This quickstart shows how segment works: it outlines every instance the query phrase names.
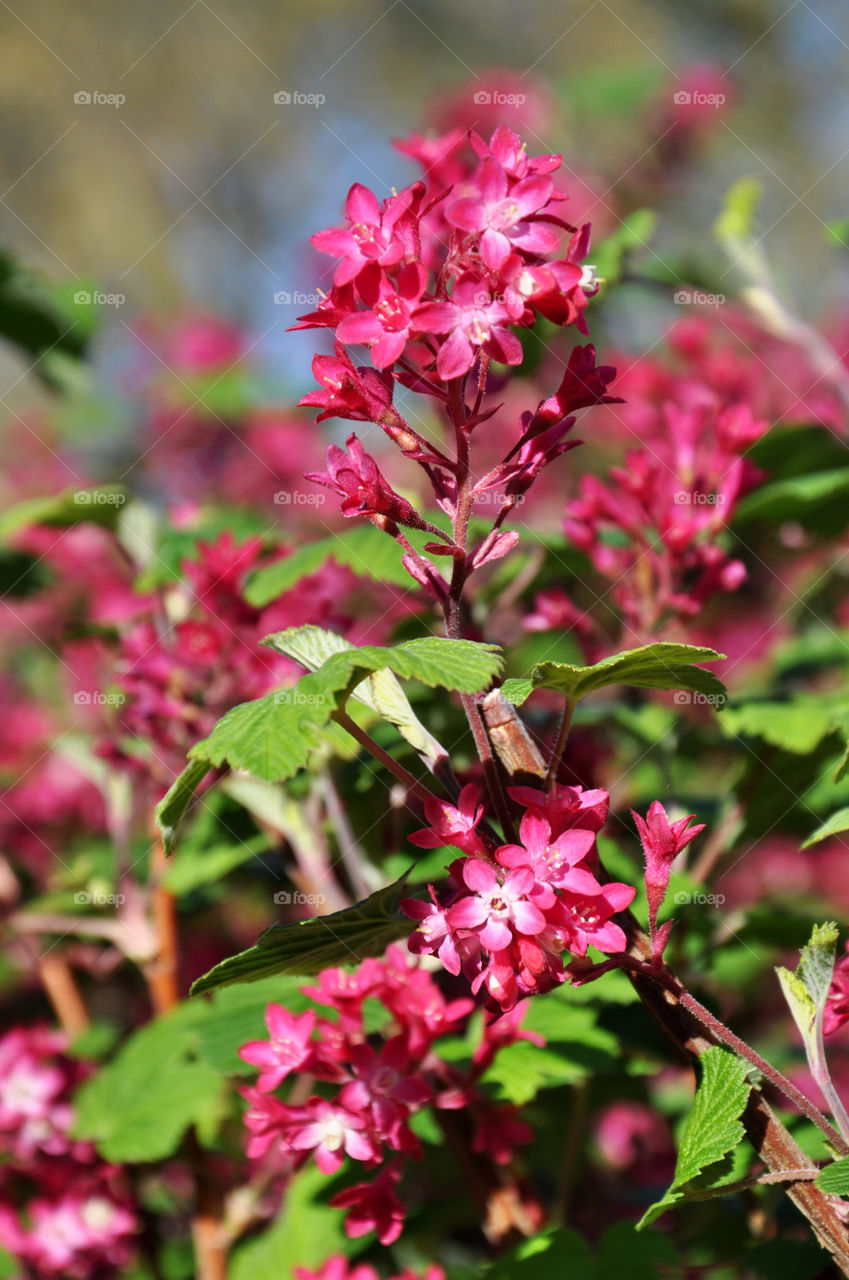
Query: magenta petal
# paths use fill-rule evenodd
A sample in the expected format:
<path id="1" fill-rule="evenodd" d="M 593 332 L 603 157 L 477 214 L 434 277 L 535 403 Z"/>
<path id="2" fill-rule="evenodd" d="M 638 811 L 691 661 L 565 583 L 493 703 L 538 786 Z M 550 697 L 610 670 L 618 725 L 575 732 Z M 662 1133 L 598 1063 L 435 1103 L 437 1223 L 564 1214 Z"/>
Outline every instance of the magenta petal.
<path id="1" fill-rule="evenodd" d="M 347 343 L 361 344 L 371 342 L 380 337 L 383 332 L 383 328 L 374 312 L 364 311 L 346 316 L 339 324 L 337 328 L 337 336 L 340 341 Z"/>
<path id="2" fill-rule="evenodd" d="M 479 936 L 481 944 L 488 952 L 499 951 L 508 948 L 513 938 L 512 932 L 507 925 L 498 921 L 489 920 L 485 928 L 480 931 Z"/>
<path id="3" fill-rule="evenodd" d="M 488 228 L 483 234 L 480 241 L 480 254 L 483 261 L 490 270 L 498 270 L 510 254 L 510 243 L 506 236 L 501 232 Z"/>
<path id="4" fill-rule="evenodd" d="M 592 944 L 599 950 L 607 954 L 624 951 L 627 945 L 626 935 L 618 925 L 609 921 L 593 932 L 591 938 Z"/>
<path id="5" fill-rule="evenodd" d="M 536 935 L 546 927 L 546 921 L 541 912 L 531 902 L 519 902 L 514 905 L 512 912 L 512 917 L 516 927 L 521 933 L 528 935 Z"/>
<path id="6" fill-rule="evenodd" d="M 440 347 L 437 359 L 437 372 L 440 379 L 444 381 L 448 381 L 467 372 L 473 362 L 474 354 L 473 347 L 461 329 L 456 329 Z"/>
<path id="7" fill-rule="evenodd" d="M 372 361 L 377 368 L 384 369 L 388 367 L 401 357 L 406 345 L 406 333 L 388 333 L 384 332 L 374 343 L 370 352 Z"/>
<path id="8" fill-rule="evenodd" d="M 463 878 L 467 886 L 476 893 L 490 893 L 497 883 L 497 875 L 495 870 L 490 864 L 478 859 L 470 858 L 463 864 Z"/>
<path id="9" fill-rule="evenodd" d="M 453 225 L 469 232 L 476 232 L 482 230 L 486 224 L 484 207 L 479 199 L 465 197 L 454 200 L 446 207 L 445 214 L 446 220 Z"/>
<path id="10" fill-rule="evenodd" d="M 381 209 L 377 196 L 362 184 L 356 182 L 350 189 L 346 200 L 345 211 L 351 222 L 375 225 L 381 222 Z"/>

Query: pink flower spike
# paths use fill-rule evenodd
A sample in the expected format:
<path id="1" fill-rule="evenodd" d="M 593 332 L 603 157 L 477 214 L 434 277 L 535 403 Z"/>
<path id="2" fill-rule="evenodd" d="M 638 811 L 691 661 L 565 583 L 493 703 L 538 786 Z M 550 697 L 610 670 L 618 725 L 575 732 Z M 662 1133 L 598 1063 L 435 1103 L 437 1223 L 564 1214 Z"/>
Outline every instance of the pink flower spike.
<path id="1" fill-rule="evenodd" d="M 632 810 L 632 814 L 640 837 L 645 857 L 645 881 L 647 892 L 650 932 L 654 940 L 658 913 L 663 903 L 668 886 L 672 863 L 678 855 L 704 828 L 704 823 L 686 830 L 694 815 L 670 822 L 661 801 L 654 801 L 648 811 L 645 819 Z"/>

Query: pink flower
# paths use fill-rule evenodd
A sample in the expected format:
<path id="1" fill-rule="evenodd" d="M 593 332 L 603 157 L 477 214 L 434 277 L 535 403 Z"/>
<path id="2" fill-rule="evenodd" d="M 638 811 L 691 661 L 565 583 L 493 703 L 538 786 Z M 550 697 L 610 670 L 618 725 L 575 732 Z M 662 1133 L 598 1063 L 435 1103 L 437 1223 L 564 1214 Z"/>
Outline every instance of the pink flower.
<path id="1" fill-rule="evenodd" d="M 551 827 L 552 836 L 556 838 L 564 831 L 575 827 L 598 832 L 605 823 L 609 807 L 609 793 L 601 789 L 585 790 L 581 786 L 573 787 L 557 783 L 551 792 L 546 792 L 533 787 L 514 787 L 509 789 L 509 795 L 518 803 L 527 807 L 530 813 L 547 819 Z"/>
<path id="2" fill-rule="evenodd" d="M 445 217 L 450 224 L 469 233 L 480 234 L 479 251 L 484 264 L 491 270 L 498 270 L 515 247 L 531 253 L 545 254 L 557 247 L 558 234 L 550 225 L 531 219 L 548 205 L 554 192 L 552 179 L 538 174 L 526 177 L 510 186 L 506 170 L 497 160 L 488 157 L 482 160 L 474 181 L 479 192 L 479 196 L 463 197 L 450 201 L 445 209 Z"/>
<path id="3" fill-rule="evenodd" d="M 577 828 L 566 831 L 552 840 L 550 824 L 546 818 L 528 811 L 520 822 L 521 845 L 505 845 L 498 850 L 497 857 L 500 864 L 506 868 L 530 867 L 537 879 L 558 887 L 569 889 L 574 893 L 595 894 L 601 889 L 594 876 L 580 865 L 595 846 L 595 832 Z"/>
<path id="4" fill-rule="evenodd" d="M 273 1091 L 292 1071 L 300 1069 L 310 1056 L 310 1039 L 315 1026 L 315 1012 L 307 1011 L 300 1017 L 295 1017 L 280 1005 L 272 1003 L 267 1006 L 265 1020 L 271 1037 L 270 1041 L 254 1041 L 244 1044 L 239 1051 L 239 1056 L 246 1062 L 261 1068 L 257 1083 L 258 1089 L 263 1092 Z"/>
<path id="5" fill-rule="evenodd" d="M 479 789 L 473 784 L 468 784 L 461 789 L 457 807 L 446 802 L 430 798 L 425 801 L 425 815 L 430 825 L 411 834 L 408 838 L 411 843 L 421 848 L 435 848 L 452 845 L 468 854 L 479 856 L 485 854 L 484 844 L 475 830 L 483 816 L 483 807 L 479 802 Z"/>
<path id="6" fill-rule="evenodd" d="M 385 201 L 382 209 L 376 195 L 358 182 L 350 188 L 344 208 L 350 225 L 346 229 L 329 228 L 311 236 L 311 242 L 319 251 L 341 259 L 334 275 L 334 284 L 341 286 L 358 277 L 363 270 L 373 262 L 384 268 L 397 265 L 412 247 L 409 237 L 409 226 L 424 193 L 423 184 L 418 183 Z"/>
<path id="7" fill-rule="evenodd" d="M 849 1019 L 849 940 L 847 940 L 846 953 L 836 963 L 823 1018 L 823 1033 L 829 1035 L 840 1029 Z"/>
<path id="8" fill-rule="evenodd" d="M 343 346 L 337 342 L 335 356 L 318 354 L 312 360 L 312 371 L 322 389 L 307 393 L 299 402 L 300 406 L 317 407 L 323 409 L 315 421 L 336 417 L 359 421 L 390 422 L 400 418 L 392 407 L 392 382 L 390 377 L 366 368 L 355 368 Z"/>
<path id="9" fill-rule="evenodd" d="M 419 1141 L 405 1128 L 408 1116 L 423 1106 L 431 1097 L 431 1089 L 412 1073 L 412 1065 L 407 1038 L 401 1034 L 387 1041 L 378 1052 L 368 1045 L 357 1045 L 351 1054 L 351 1068 L 355 1078 L 343 1086 L 339 1094 L 340 1103 L 350 1112 L 365 1115 L 381 1139 L 397 1150 L 419 1153 Z"/>
<path id="10" fill-rule="evenodd" d="M 645 820 L 632 809 L 632 814 L 639 833 L 645 857 L 645 880 L 647 892 L 650 931 L 654 940 L 656 932 L 657 916 L 667 891 L 672 863 L 678 855 L 704 828 L 704 823 L 687 830 L 694 814 L 670 823 L 662 803 L 654 800 L 648 811 Z"/>
<path id="11" fill-rule="evenodd" d="M 345 1222 L 346 1234 L 352 1238 L 357 1238 L 374 1230 L 381 1244 L 386 1246 L 394 1242 L 402 1232 L 405 1214 L 403 1205 L 395 1194 L 394 1189 L 400 1177 L 400 1173 L 395 1165 L 388 1165 L 372 1183 L 358 1184 L 334 1196 L 330 1202 L 332 1206 L 349 1210 Z"/>
<path id="12" fill-rule="evenodd" d="M 481 349 L 498 362 L 513 365 L 521 363 L 523 356 L 520 341 L 504 326 L 512 319 L 505 303 L 494 298 L 486 282 L 472 273 L 464 273 L 455 281 L 451 300 L 426 302 L 417 308 L 413 318 L 414 332 L 422 334 L 451 335 L 439 347 L 436 369 L 440 380 L 448 381 L 467 372 L 476 357 L 476 352 Z"/>
<path id="13" fill-rule="evenodd" d="M 353 1114 L 341 1106 L 334 1105 L 324 1099 L 312 1098 L 302 1107 L 286 1108 L 286 1141 L 295 1152 L 313 1150 L 318 1168 L 325 1174 L 333 1173 L 341 1166 L 345 1153 L 354 1159 L 370 1162 L 379 1158 L 378 1148 L 366 1132 L 366 1121 L 362 1116 Z"/>
<path id="14" fill-rule="evenodd" d="M 396 493 L 382 475 L 374 458 L 364 450 L 356 434 L 351 434 L 346 440 L 347 454 L 335 444 L 327 448 L 327 472 L 306 473 L 305 478 L 332 490 L 344 498 L 341 507 L 343 515 L 350 517 L 359 515 L 382 516 L 392 521 L 415 527 L 423 527 L 423 521 L 407 500 Z"/>
<path id="15" fill-rule="evenodd" d="M 603 886 L 599 893 L 589 897 L 564 891 L 561 907 L 561 918 L 568 935 L 568 949 L 577 956 L 584 956 L 590 944 L 607 955 L 626 950 L 627 940 L 622 928 L 609 918 L 629 906 L 635 895 L 635 887 L 614 881 Z"/>
<path id="16" fill-rule="evenodd" d="M 364 271 L 358 288 L 369 309 L 353 312 L 342 319 L 337 328 L 339 342 L 369 344 L 372 362 L 379 370 L 387 368 L 400 358 L 410 337 L 412 318 L 426 285 L 426 274 L 420 263 L 409 263 L 399 270 L 396 288 L 381 272 Z"/>
<path id="17" fill-rule="evenodd" d="M 533 871 L 526 865 L 509 871 L 502 878 L 492 865 L 476 858 L 469 858 L 462 866 L 463 879 L 471 894 L 462 898 L 449 909 L 447 916 L 452 929 L 467 929 L 472 931 L 486 952 L 502 951 L 509 946 L 515 933 L 533 935 L 545 928 L 546 921 L 541 909 L 553 905 L 554 894 L 551 888 L 536 881 Z"/>
<path id="18" fill-rule="evenodd" d="M 401 900 L 400 907 L 409 918 L 419 921 L 408 942 L 409 950 L 415 954 L 436 954 L 447 971 L 457 976 L 461 969 L 461 959 L 457 949 L 455 938 L 447 918 L 447 910 L 439 906 L 433 886 L 429 886 L 432 902 L 426 903 L 418 899 L 408 898 Z"/>

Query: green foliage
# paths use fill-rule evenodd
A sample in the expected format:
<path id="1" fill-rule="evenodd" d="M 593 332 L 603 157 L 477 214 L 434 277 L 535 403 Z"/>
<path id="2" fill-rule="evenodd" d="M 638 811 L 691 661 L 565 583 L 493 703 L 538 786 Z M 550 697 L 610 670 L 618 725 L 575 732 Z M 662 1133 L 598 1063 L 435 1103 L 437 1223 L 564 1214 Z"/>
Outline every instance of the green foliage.
<path id="1" fill-rule="evenodd" d="M 675 1250 L 671 1242 L 661 1235 L 643 1236 L 636 1234 L 633 1224 L 621 1222 L 605 1231 L 598 1243 L 598 1253 L 594 1255 L 586 1241 L 576 1232 L 568 1228 L 551 1228 L 523 1242 L 499 1260 L 484 1273 L 484 1280 L 552 1280 L 556 1277 L 571 1280 L 608 1280 L 615 1276 L 628 1276 L 630 1280 L 656 1280 L 660 1268 L 673 1267 L 677 1260 Z"/>
<path id="2" fill-rule="evenodd" d="M 828 922 L 821 926 L 815 925 L 809 942 L 801 950 L 799 963 L 795 973 L 783 967 L 776 968 L 783 993 L 802 1036 L 810 1062 L 815 1062 L 819 1059 L 818 1040 L 818 1026 L 821 1022 L 833 975 L 838 928 L 835 922 Z"/>
<path id="3" fill-rule="evenodd" d="M 626 216 L 612 233 L 593 247 L 592 258 L 598 275 L 608 286 L 618 283 L 626 269 L 629 257 L 636 251 L 646 248 L 654 232 L 657 220 L 656 214 L 648 209 L 637 209 Z"/>
<path id="4" fill-rule="evenodd" d="M 687 1198 L 688 1186 L 706 1170 L 723 1160 L 743 1141 L 744 1131 L 740 1118 L 747 1102 L 751 1086 L 747 1079 L 745 1062 L 726 1049 L 713 1045 L 700 1058 L 702 1077 L 682 1136 L 673 1182 L 663 1198 L 648 1209 L 638 1225 L 638 1230 L 650 1225 L 667 1210 Z"/>
<path id="5" fill-rule="evenodd" d="M 316 974 L 324 967 L 357 962 L 367 957 L 380 955 L 391 942 L 409 933 L 412 923 L 400 914 L 398 907 L 405 885 L 403 878 L 376 892 L 363 901 L 341 911 L 300 922 L 273 926 L 263 932 L 253 947 L 221 962 L 194 983 L 190 994 L 195 995 L 229 983 L 249 982 L 275 974 Z"/>
<path id="6" fill-rule="evenodd" d="M 0 337 L 16 346 L 43 380 L 54 390 L 62 390 L 80 384 L 82 365 L 88 343 L 95 329 L 97 309 L 90 290 L 79 289 L 79 281 L 59 285 L 45 281 L 18 261 L 10 252 L 3 250 L 0 254 Z"/>
<path id="7" fill-rule="evenodd" d="M 26 500 L 9 508 L 0 515 L 0 541 L 5 541 L 22 529 L 34 524 L 41 524 L 53 527 L 69 527 L 83 523 L 91 523 L 111 529 L 116 525 L 126 498 L 126 492 L 121 485 L 105 485 L 100 487 L 65 491 L 59 494 Z"/>
<path id="8" fill-rule="evenodd" d="M 758 738 L 777 748 L 799 755 L 807 755 L 832 733 L 843 727 L 849 720 L 849 698 L 825 698 L 820 695 L 798 694 L 792 699 L 785 701 L 759 701 L 726 706 L 719 726 L 726 736 L 734 738 L 739 735 Z"/>
<path id="9" fill-rule="evenodd" d="M 577 1006 L 567 1010 L 562 1003 L 555 1014 L 541 1014 L 538 1019 L 533 1016 L 535 1005 L 542 1007 L 550 1002 L 548 997 L 530 1002 L 531 1008 L 523 1023 L 523 1029 L 549 1034 L 542 1028 L 551 1026 L 553 1021 L 559 1024 L 548 1044 L 540 1047 L 526 1040 L 516 1041 L 501 1051 L 483 1077 L 483 1081 L 495 1086 L 498 1098 L 521 1106 L 532 1100 L 541 1089 L 576 1083 L 598 1073 L 615 1070 L 620 1060 L 620 1046 L 616 1035 L 598 1026 L 595 1009 Z"/>
<path id="10" fill-rule="evenodd" d="M 192 1007 L 202 1010 L 193 1019 L 193 1047 L 199 1059 L 221 1075 L 254 1075 L 256 1070 L 238 1056 L 239 1047 L 251 1040 L 266 1039 L 268 1035 L 265 1019 L 265 1011 L 269 1003 L 278 1003 L 297 1015 L 310 1006 L 309 998 L 301 993 L 302 979 L 286 975 L 278 975 L 271 978 L 261 979 L 248 985 L 236 985 L 220 988 Z"/>
<path id="11" fill-rule="evenodd" d="M 844 1196 L 849 1195 L 849 1156 L 845 1156 L 833 1162 L 825 1167 L 816 1180 L 816 1187 L 826 1194 Z"/>
<path id="12" fill-rule="evenodd" d="M 844 807 L 837 811 L 814 831 L 802 844 L 800 848 L 805 849 L 823 840 L 840 833 L 849 830 L 849 807 Z"/>
<path id="13" fill-rule="evenodd" d="M 75 1135 L 94 1141 L 102 1157 L 115 1163 L 156 1161 L 175 1153 L 185 1132 L 192 1123 L 207 1129 L 216 1122 L 222 1086 L 221 1076 L 207 1065 L 192 1059 L 192 1024 L 197 1015 L 192 1007 L 182 1006 L 173 1013 L 151 1022 L 128 1039 L 113 1059 L 79 1089 L 75 1097 Z"/>
<path id="14" fill-rule="evenodd" d="M 351 1251 L 343 1230 L 343 1217 L 339 1211 L 328 1207 L 327 1178 L 314 1168 L 307 1168 L 290 1182 L 282 1211 L 267 1230 L 258 1237 L 236 1247 L 228 1272 L 228 1280 L 282 1280 L 293 1275 L 295 1266 L 318 1267 L 333 1253 Z"/>
<path id="15" fill-rule="evenodd" d="M 249 578 L 244 593 L 246 601 L 257 608 L 263 608 L 296 585 L 301 579 L 317 572 L 329 559 L 350 569 L 359 576 L 409 589 L 414 583 L 401 562 L 401 550 L 395 541 L 369 523 L 357 523 L 339 534 L 307 543 L 275 563 L 256 569 Z"/>
<path id="16" fill-rule="evenodd" d="M 189 763 L 156 810 L 167 851 L 173 848 L 176 825 L 185 812 L 200 782 L 212 766 L 245 770 L 265 782 L 285 781 L 306 766 L 312 754 L 324 741 L 322 732 L 336 711 L 354 691 L 364 676 L 386 669 L 406 678 L 414 678 L 427 685 L 472 693 L 486 687 L 501 668 L 501 651 L 494 645 L 428 636 L 387 648 L 375 646 L 342 649 L 331 653 L 317 670 L 304 676 L 295 686 L 234 707 L 217 723 L 209 737 L 192 747 Z M 263 641 L 269 646 L 285 653 L 291 642 L 291 632 L 282 632 Z M 393 692 L 383 685 L 383 696 L 388 706 Z"/>
<path id="17" fill-rule="evenodd" d="M 555 662 L 542 662 L 535 667 L 530 678 L 507 680 L 502 687 L 503 697 L 520 706 L 535 688 L 555 689 L 574 701 L 611 684 L 625 684 L 644 688 L 693 690 L 716 700 L 718 706 L 724 701 L 724 686 L 713 673 L 692 664 L 698 662 L 722 660 L 725 656 L 709 648 L 674 643 L 658 642 L 608 657 L 591 666 L 580 666 Z"/>
<path id="18" fill-rule="evenodd" d="M 815 473 L 798 475 L 762 485 L 742 499 L 734 512 L 732 527 L 738 528 L 759 520 L 782 521 L 791 519 L 806 527 L 819 528 L 823 522 L 823 513 L 833 504 L 842 514 L 842 525 L 849 523 L 849 512 L 844 499 L 849 490 L 849 467 Z"/>
<path id="19" fill-rule="evenodd" d="M 721 242 L 734 244 L 747 240 L 755 234 L 757 213 L 763 194 L 762 184 L 756 179 L 743 177 L 730 185 L 725 194 L 721 211 L 714 224 L 714 233 Z"/>

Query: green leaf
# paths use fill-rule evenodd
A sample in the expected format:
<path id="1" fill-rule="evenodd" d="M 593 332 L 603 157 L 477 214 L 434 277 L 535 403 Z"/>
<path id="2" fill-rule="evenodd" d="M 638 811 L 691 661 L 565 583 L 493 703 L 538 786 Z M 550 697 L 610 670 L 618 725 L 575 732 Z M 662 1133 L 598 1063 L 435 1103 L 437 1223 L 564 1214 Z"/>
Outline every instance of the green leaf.
<path id="1" fill-rule="evenodd" d="M 847 743 L 845 750 L 838 764 L 833 777 L 834 782 L 842 781 L 849 771 L 849 743 Z"/>
<path id="2" fill-rule="evenodd" d="M 427 685 L 473 693 L 485 688 L 501 669 L 501 650 L 494 645 L 429 636 L 385 648 L 374 646 L 342 649 L 329 655 L 317 670 L 306 675 L 294 686 L 235 707 L 218 722 L 208 738 L 196 744 L 189 753 L 190 762 L 156 810 L 167 851 L 173 850 L 176 824 L 184 814 L 199 783 L 212 766 L 244 770 L 267 783 L 285 781 L 307 765 L 312 753 L 325 741 L 324 731 L 332 715 L 359 685 L 361 676 L 388 670 L 406 678 L 414 678 Z M 263 643 L 284 653 L 291 643 L 289 631 L 267 637 Z M 392 693 L 378 681 L 378 693 L 383 705 L 392 708 Z"/>
<path id="3" fill-rule="evenodd" d="M 248 580 L 244 593 L 247 602 L 257 608 L 263 608 L 297 584 L 301 579 L 318 571 L 329 559 L 349 568 L 359 576 L 401 587 L 413 589 L 413 581 L 401 562 L 402 551 L 395 541 L 369 523 L 355 525 L 338 535 L 307 543 L 283 559 L 254 571 Z"/>
<path id="4" fill-rule="evenodd" d="M 714 233 L 720 241 L 733 244 L 750 239 L 755 233 L 756 217 L 763 193 L 763 186 L 757 179 L 744 177 L 732 183 L 725 193 L 722 209 L 714 225 Z"/>
<path id="5" fill-rule="evenodd" d="M 820 1057 L 820 1043 L 818 1023 L 821 1023 L 833 976 L 836 946 L 839 930 L 834 921 L 814 926 L 809 942 L 801 949 L 799 963 L 794 973 L 781 966 L 776 969 L 783 992 L 804 1042 L 810 1064 L 815 1067 Z"/>
<path id="6" fill-rule="evenodd" d="M 551 1228 L 521 1243 L 499 1260 L 485 1272 L 485 1280 L 553 1280 L 555 1276 L 570 1280 L 594 1280 L 593 1258 L 588 1244 L 580 1235 L 568 1228 Z"/>
<path id="7" fill-rule="evenodd" d="M 134 1163 L 161 1160 L 175 1152 L 186 1129 L 193 1124 L 203 1124 L 217 1109 L 222 1086 L 220 1076 L 207 1065 L 190 1060 L 191 1028 L 195 1008 L 183 1006 L 172 1014 L 154 1020 L 132 1036 L 108 1065 L 83 1084 L 75 1096 L 74 1135 L 94 1141 L 102 1157 L 116 1163 Z"/>
<path id="8" fill-rule="evenodd" d="M 829 837 L 849 830 L 849 807 L 844 807 L 837 811 L 814 831 L 802 844 L 800 848 L 805 849 Z"/>
<path id="9" fill-rule="evenodd" d="M 734 1150 L 744 1138 L 744 1130 L 740 1117 L 746 1105 L 751 1088 L 745 1062 L 726 1049 L 712 1045 L 700 1058 L 702 1077 L 682 1136 L 673 1182 L 663 1199 L 649 1208 L 638 1225 L 639 1230 L 651 1224 L 667 1210 L 687 1197 L 687 1185 Z"/>
<path id="10" fill-rule="evenodd" d="M 447 757 L 447 752 L 418 719 L 396 676 L 389 670 L 377 671 L 355 687 L 352 696 L 391 723 L 429 765 Z M 354 650 L 355 646 L 338 634 L 313 625 L 291 628 L 275 635 L 273 647 L 315 672 L 334 653 Z"/>
<path id="11" fill-rule="evenodd" d="M 220 1075 L 255 1075 L 256 1068 L 245 1062 L 238 1055 L 239 1048 L 248 1041 L 269 1038 L 264 1016 L 269 1003 L 279 1003 L 292 1013 L 299 1014 L 308 1008 L 312 1002 L 300 990 L 302 979 L 286 975 L 277 975 L 248 985 L 236 985 L 220 988 L 198 1006 L 203 1012 L 196 1022 L 193 1044 L 198 1057 Z"/>
<path id="12" fill-rule="evenodd" d="M 798 475 L 763 485 L 743 498 L 735 510 L 731 525 L 738 527 L 756 520 L 782 521 L 790 518 L 804 525 L 808 516 L 821 517 L 823 504 L 832 499 L 842 499 L 849 491 L 849 468 L 841 468 L 817 473 Z M 845 503 L 841 503 L 841 509 L 845 511 Z"/>
<path id="13" fill-rule="evenodd" d="M 828 736 L 845 724 L 849 715 L 849 701 L 816 695 L 797 695 L 792 701 L 778 702 L 765 701 L 726 706 L 719 724 L 724 734 L 729 737 L 741 735 L 758 738 L 780 749 L 800 755 L 808 755 Z"/>
<path id="14" fill-rule="evenodd" d="M 411 931 L 412 924 L 398 909 L 406 878 L 406 876 L 346 909 L 306 921 L 270 927 L 262 933 L 254 946 L 221 962 L 194 983 L 190 994 L 195 995 L 231 983 L 249 982 L 276 974 L 312 975 L 329 966 L 356 963 L 367 957 L 381 955 L 388 945 Z"/>
<path id="15" fill-rule="evenodd" d="M 844 1196 L 849 1195 L 849 1156 L 845 1156 L 833 1162 L 825 1167 L 816 1180 L 815 1184 L 823 1193 Z"/>
<path id="16" fill-rule="evenodd" d="M 620 1045 L 616 1035 L 596 1025 L 595 1009 L 577 1006 L 567 1010 L 561 1004 L 552 1018 L 541 1010 L 548 1003 L 548 999 L 531 1002 L 522 1027 L 546 1035 L 552 1030 L 554 1043 L 540 1047 L 523 1039 L 503 1048 L 481 1079 L 496 1087 L 499 1098 L 520 1106 L 530 1102 L 540 1090 L 578 1082 L 590 1076 L 615 1069 L 620 1061 Z M 539 1016 L 534 1018 L 534 1006 L 538 1006 Z"/>
<path id="17" fill-rule="evenodd" d="M 642 208 L 629 213 L 611 234 L 593 247 L 592 257 L 599 277 L 608 285 L 617 283 L 621 278 L 630 255 L 637 250 L 646 248 L 654 232 L 657 220 L 656 214 L 650 209 Z"/>
<path id="18" fill-rule="evenodd" d="M 195 850 L 188 856 L 184 850 L 180 859 L 174 861 L 167 867 L 163 880 L 165 887 L 175 896 L 183 896 L 221 879 L 269 846 L 266 836 L 259 835 L 247 841 L 238 841 L 235 837 L 231 843 L 213 846 Z"/>
<path id="19" fill-rule="evenodd" d="M 43 380 L 56 389 L 63 390 L 69 382 L 78 381 L 88 341 L 94 329 L 94 308 L 91 291 L 79 290 L 79 281 L 58 285 L 47 281 L 22 264 L 7 251 L 0 251 L 0 335 L 20 349 Z"/>
<path id="20" fill-rule="evenodd" d="M 69 527 L 83 523 L 91 523 L 108 528 L 114 528 L 127 497 L 125 489 L 119 485 L 106 485 L 94 488 L 82 488 L 48 496 L 28 499 L 9 508 L 0 517 L 0 541 L 4 541 L 23 528 L 36 524 L 46 525 L 52 527 Z"/>
<path id="21" fill-rule="evenodd" d="M 564 663 L 542 662 L 534 668 L 530 679 L 507 680 L 500 690 L 509 701 L 520 704 L 532 689 L 543 688 L 557 690 L 574 701 L 607 686 L 618 683 L 647 688 L 692 690 L 719 707 L 725 702 L 724 686 L 713 673 L 691 664 L 698 662 L 722 660 L 725 656 L 709 648 L 664 642 L 659 642 L 610 656 L 591 666 L 578 666 Z"/>
<path id="22" fill-rule="evenodd" d="M 307 1168 L 295 1176 L 288 1185 L 282 1211 L 263 1234 L 236 1247 L 228 1271 L 228 1280 L 283 1280 L 294 1275 L 294 1267 L 316 1268 L 332 1254 L 350 1252 L 351 1246 L 344 1233 L 343 1214 L 325 1204 L 328 1197 L 327 1178 L 316 1168 Z"/>
<path id="23" fill-rule="evenodd" d="M 842 218 L 827 223 L 823 230 L 824 237 L 832 243 L 844 248 L 849 248 L 849 218 Z"/>

